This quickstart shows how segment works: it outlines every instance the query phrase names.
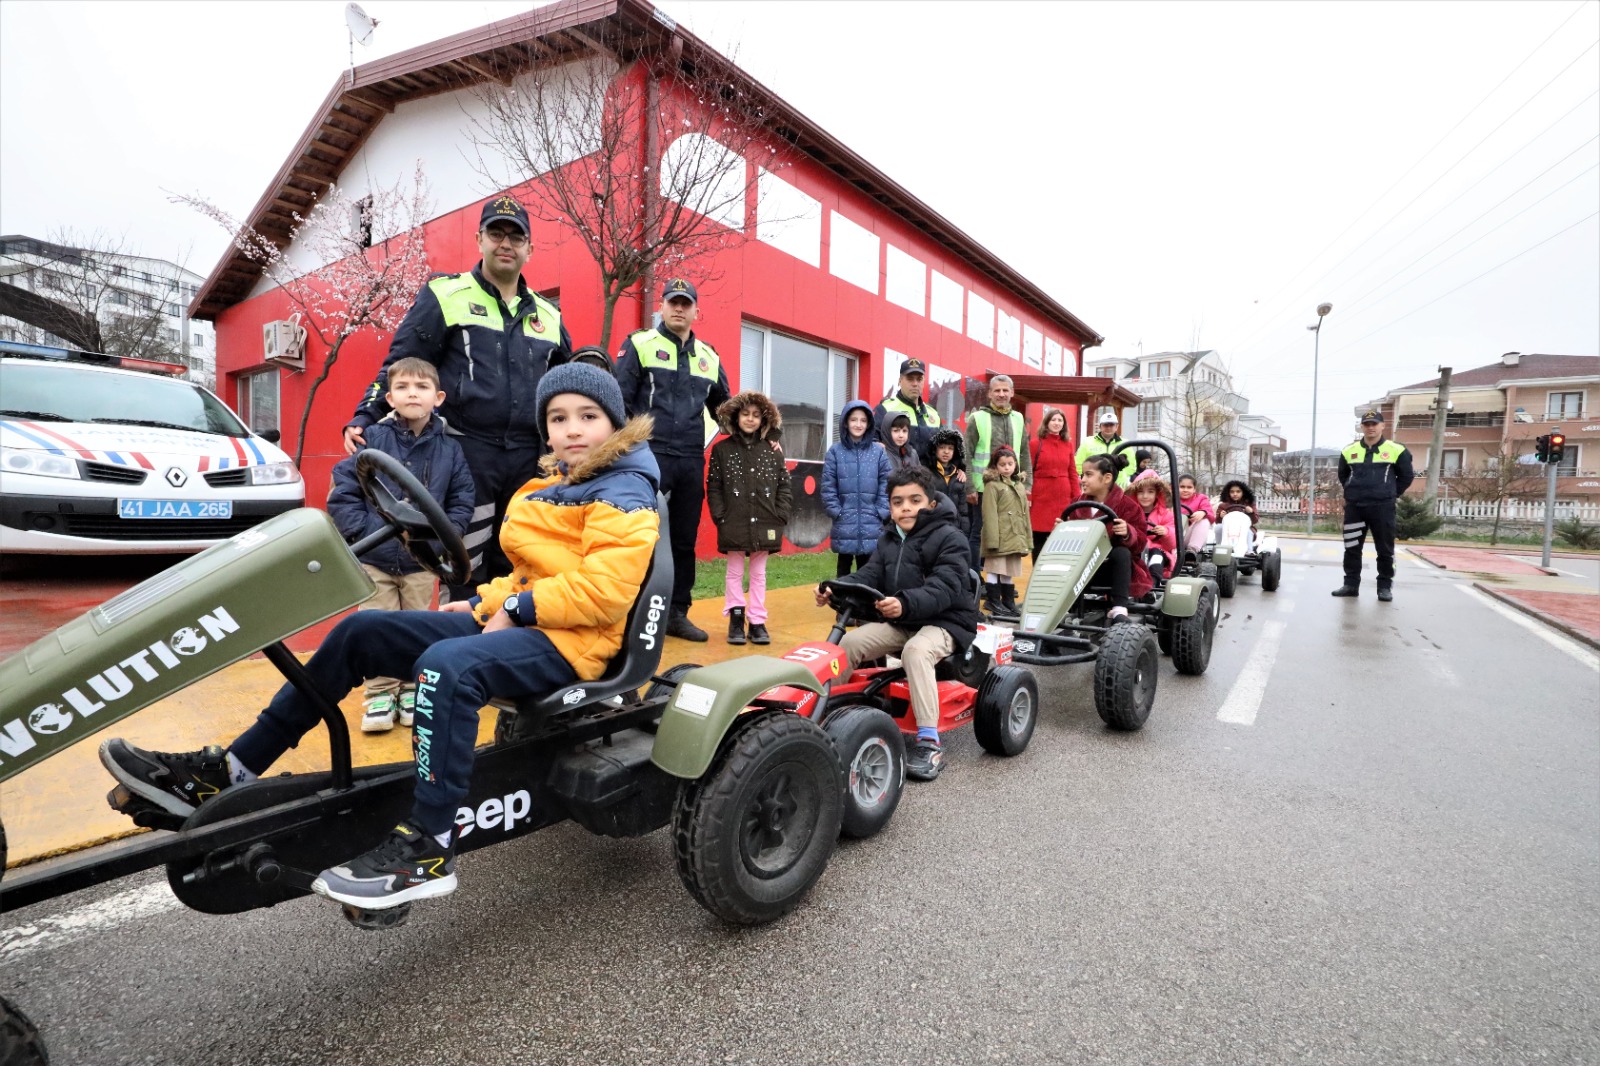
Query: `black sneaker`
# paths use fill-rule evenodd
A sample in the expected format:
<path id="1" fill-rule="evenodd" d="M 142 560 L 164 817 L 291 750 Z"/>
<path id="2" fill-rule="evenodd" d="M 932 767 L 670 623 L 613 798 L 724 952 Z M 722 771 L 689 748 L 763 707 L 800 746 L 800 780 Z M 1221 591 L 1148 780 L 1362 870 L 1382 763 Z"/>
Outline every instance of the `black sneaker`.
<path id="1" fill-rule="evenodd" d="M 422 899 L 438 897 L 452 893 L 457 887 L 453 847 L 441 847 L 433 836 L 408 823 L 398 824 L 385 841 L 370 851 L 348 862 L 322 871 L 311 885 L 314 893 L 365 910 L 380 910 Z"/>
<path id="2" fill-rule="evenodd" d="M 1393 599 L 1393 594 L 1391 589 L 1387 587 L 1380 587 L 1377 591 L 1377 599 L 1382 602 L 1391 602 Z"/>
<path id="3" fill-rule="evenodd" d="M 692 642 L 703 643 L 708 641 L 708 633 L 691 622 L 686 613 L 674 613 L 670 616 L 666 631 L 667 635 Z"/>
<path id="4" fill-rule="evenodd" d="M 746 644 L 745 613 L 745 608 L 733 608 L 729 611 L 728 620 L 727 642 L 731 645 L 742 645 Z M 669 627 L 669 635 L 671 631 Z"/>
<path id="5" fill-rule="evenodd" d="M 921 781 L 931 781 L 939 775 L 943 766 L 942 747 L 939 741 L 919 737 L 912 742 L 907 751 L 906 774 L 911 779 Z"/>
<path id="6" fill-rule="evenodd" d="M 766 626 L 762 623 L 752 623 L 749 628 L 749 639 L 751 643 L 759 645 L 766 645 L 771 643 L 771 638 Z"/>
<path id="7" fill-rule="evenodd" d="M 1344 585 L 1332 592 L 1331 595 L 1335 597 L 1359 597 L 1359 586 Z"/>
<path id="8" fill-rule="evenodd" d="M 204 801 L 216 795 L 231 784 L 224 748 L 213 745 L 196 752 L 170 753 L 147 751 L 134 746 L 119 738 L 104 741 L 99 750 L 99 760 L 121 786 L 107 794 L 108 804 L 123 813 L 132 815 L 139 799 L 180 818 L 185 818 Z"/>

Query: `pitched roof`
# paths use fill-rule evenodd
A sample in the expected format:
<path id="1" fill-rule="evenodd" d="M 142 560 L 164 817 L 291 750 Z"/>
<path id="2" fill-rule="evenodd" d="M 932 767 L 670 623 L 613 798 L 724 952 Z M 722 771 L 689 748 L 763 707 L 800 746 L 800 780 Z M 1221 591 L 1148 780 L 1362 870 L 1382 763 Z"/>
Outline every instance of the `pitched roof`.
<path id="1" fill-rule="evenodd" d="M 738 88 L 765 101 L 776 133 L 810 158 L 1000 287 L 1010 290 L 1045 317 L 1081 336 L 1087 346 L 1101 344 L 1104 338 L 1045 292 L 753 78 L 645 0 L 560 0 L 531 12 L 438 40 L 341 73 L 329 94 L 245 222 L 283 247 L 289 242 L 296 212 L 304 214 L 367 140 L 373 130 L 399 103 L 456 90 L 487 80 L 505 81 L 534 64 L 598 54 L 613 54 L 626 61 L 645 53 L 667 55 L 682 66 L 706 61 L 727 72 Z M 190 308 L 191 317 L 209 319 L 246 298 L 261 274 L 261 267 L 230 246 L 207 278 Z M 625 47 L 600 43 L 627 40 Z"/>
<path id="2" fill-rule="evenodd" d="M 1586 356 L 1539 354 L 1521 354 L 1517 365 L 1509 366 L 1497 362 L 1452 375 L 1451 388 L 1493 388 L 1505 382 L 1554 378 L 1600 377 L 1600 356 Z M 1437 390 L 1439 383 L 1439 375 L 1431 379 L 1391 390 L 1390 394 L 1414 390 Z"/>

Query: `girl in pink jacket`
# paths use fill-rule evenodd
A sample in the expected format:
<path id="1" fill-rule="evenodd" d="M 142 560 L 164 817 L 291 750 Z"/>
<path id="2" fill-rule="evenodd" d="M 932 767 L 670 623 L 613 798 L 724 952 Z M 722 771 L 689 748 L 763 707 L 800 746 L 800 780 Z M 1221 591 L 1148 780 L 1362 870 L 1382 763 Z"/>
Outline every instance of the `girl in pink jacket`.
<path id="1" fill-rule="evenodd" d="M 1209 497 L 1199 491 L 1194 476 L 1185 474 L 1178 479 L 1177 486 L 1179 505 L 1185 509 L 1186 549 L 1198 552 L 1207 542 L 1216 519 L 1214 507 Z"/>
<path id="2" fill-rule="evenodd" d="M 1158 579 L 1172 569 L 1171 563 L 1176 554 L 1176 530 L 1170 502 L 1170 491 L 1167 485 L 1154 470 L 1147 470 L 1135 476 L 1131 484 L 1131 493 L 1145 512 L 1148 543 L 1146 563 L 1153 577 Z"/>

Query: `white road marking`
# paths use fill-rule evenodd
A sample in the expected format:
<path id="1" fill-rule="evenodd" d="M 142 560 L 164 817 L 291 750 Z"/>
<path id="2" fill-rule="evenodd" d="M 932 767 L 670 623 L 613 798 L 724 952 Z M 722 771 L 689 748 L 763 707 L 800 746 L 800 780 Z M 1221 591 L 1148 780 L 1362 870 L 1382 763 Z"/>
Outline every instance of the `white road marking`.
<path id="1" fill-rule="evenodd" d="M 1534 619 L 1465 584 L 1455 586 L 1462 592 L 1521 627 L 1533 633 L 1554 647 L 1572 657 L 1590 670 L 1600 670 L 1600 657 L 1578 643 Z"/>
<path id="2" fill-rule="evenodd" d="M 1260 636 L 1245 665 L 1237 677 L 1217 715 L 1219 721 L 1230 724 L 1254 725 L 1287 623 L 1279 617 L 1265 622 Z M 1276 602 L 1279 615 L 1292 612 L 1294 603 L 1293 599 L 1281 599 Z"/>
<path id="3" fill-rule="evenodd" d="M 0 930 L 0 962 L 15 961 L 39 951 L 60 947 L 84 938 L 104 933 L 128 923 L 176 909 L 182 905 L 164 881 L 129 890 L 60 914 L 43 917 L 29 923 Z"/>

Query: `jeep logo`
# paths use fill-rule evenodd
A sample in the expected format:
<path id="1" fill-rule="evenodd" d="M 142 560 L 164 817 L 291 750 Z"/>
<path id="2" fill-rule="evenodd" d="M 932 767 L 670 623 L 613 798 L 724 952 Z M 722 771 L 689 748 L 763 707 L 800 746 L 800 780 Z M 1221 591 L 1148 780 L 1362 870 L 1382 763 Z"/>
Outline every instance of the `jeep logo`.
<path id="1" fill-rule="evenodd" d="M 659 624 L 666 607 L 665 600 L 659 595 L 652 595 L 648 607 L 646 620 L 641 639 L 647 649 L 656 650 L 656 637 L 659 630 Z"/>
<path id="2" fill-rule="evenodd" d="M 502 829 L 508 832 L 519 822 L 527 819 L 531 811 L 531 793 L 527 790 L 521 790 L 498 798 L 494 797 L 486 799 L 475 808 L 463 806 L 458 809 L 455 822 L 460 829 L 458 836 L 462 839 L 479 826 L 485 830 Z"/>

